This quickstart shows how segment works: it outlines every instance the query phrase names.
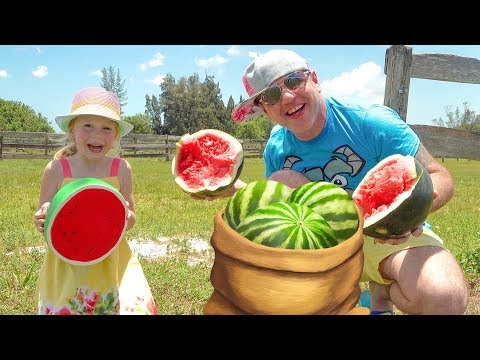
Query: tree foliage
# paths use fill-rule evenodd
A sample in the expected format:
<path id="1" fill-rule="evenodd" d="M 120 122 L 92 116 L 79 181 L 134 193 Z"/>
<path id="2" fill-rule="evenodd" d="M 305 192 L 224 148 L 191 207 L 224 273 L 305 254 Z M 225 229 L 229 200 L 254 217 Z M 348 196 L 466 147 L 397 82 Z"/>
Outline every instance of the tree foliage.
<path id="1" fill-rule="evenodd" d="M 118 96 L 122 110 L 127 104 L 127 91 L 125 87 L 126 79 L 122 79 L 119 68 L 115 69 L 112 65 L 108 67 L 101 68 L 102 77 L 101 78 L 100 86 L 109 91 L 114 93 Z"/>
<path id="2" fill-rule="evenodd" d="M 162 91 L 159 97 L 160 106 L 163 114 L 163 130 L 164 134 L 182 135 L 186 133 L 192 133 L 202 129 L 212 128 L 227 131 L 227 119 L 225 106 L 221 98 L 221 92 L 218 83 L 215 83 L 213 76 L 206 76 L 205 81 L 201 83 L 197 73 L 187 78 L 182 76 L 177 82 L 171 74 L 167 74 L 163 82 L 160 86 Z"/>
<path id="3" fill-rule="evenodd" d="M 235 133 L 235 137 L 243 139 L 267 139 L 274 124 L 269 118 L 262 114 L 259 118 L 243 122 L 239 124 L 236 132 Z"/>
<path id="4" fill-rule="evenodd" d="M 475 111 L 471 110 L 468 102 L 463 102 L 463 111 L 461 111 L 458 106 L 453 112 L 451 106 L 445 106 L 445 114 L 446 118 L 445 121 L 442 117 L 433 119 L 432 122 L 438 126 L 466 130 L 472 132 L 480 132 L 480 115 L 475 114 Z"/>
<path id="5" fill-rule="evenodd" d="M 0 99 L 0 131 L 14 131 L 37 132 L 49 132 L 53 133 L 54 131 L 53 127 L 49 124 L 47 119 L 40 113 L 36 114 L 34 110 L 29 106 L 17 101 L 9 101 Z"/>
<path id="6" fill-rule="evenodd" d="M 158 100 L 154 94 L 151 98 L 146 94 L 146 106 L 145 104 L 146 109 L 145 114 L 149 115 L 150 125 L 151 128 L 155 134 L 163 134 L 163 126 L 161 112 L 162 114 L 162 109 Z"/>
<path id="7" fill-rule="evenodd" d="M 150 122 L 151 124 L 150 117 L 148 114 L 136 114 L 132 116 L 127 116 L 123 117 L 123 121 L 124 120 L 134 125 L 134 126 L 131 132 L 133 133 L 140 134 L 150 134 L 154 133 L 151 127 Z"/>

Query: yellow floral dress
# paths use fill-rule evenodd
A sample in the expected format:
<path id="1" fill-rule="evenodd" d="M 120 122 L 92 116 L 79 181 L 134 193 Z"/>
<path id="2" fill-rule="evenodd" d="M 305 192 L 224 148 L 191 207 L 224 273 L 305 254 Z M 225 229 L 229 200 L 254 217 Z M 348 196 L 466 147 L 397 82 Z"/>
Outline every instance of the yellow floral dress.
<path id="1" fill-rule="evenodd" d="M 37 285 L 38 314 L 78 315 L 129 314 L 157 315 L 157 309 L 149 286 L 137 257 L 131 250 L 127 242 L 124 238 L 117 247 L 110 255 L 100 262 L 89 266 L 79 266 L 69 264 L 58 257 L 47 246 Z M 119 189 L 120 185 L 117 177 L 119 158 L 115 158 L 112 165 L 111 177 L 101 178 Z M 64 170 L 64 178 L 62 186 L 73 180 L 67 160 L 61 159 Z"/>

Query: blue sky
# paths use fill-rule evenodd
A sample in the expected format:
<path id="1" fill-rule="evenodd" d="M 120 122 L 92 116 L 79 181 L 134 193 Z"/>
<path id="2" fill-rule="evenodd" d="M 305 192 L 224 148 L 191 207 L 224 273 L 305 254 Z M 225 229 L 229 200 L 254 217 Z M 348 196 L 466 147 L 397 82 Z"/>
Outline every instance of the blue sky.
<path id="1" fill-rule="evenodd" d="M 212 75 L 219 84 L 225 105 L 231 94 L 237 103 L 240 96 L 247 97 L 241 79 L 243 71 L 253 58 L 274 48 L 292 49 L 306 58 L 310 65 L 318 74 L 324 93 L 348 99 L 357 99 L 364 103 L 383 103 L 385 76 L 383 71 L 386 45 L 173 45 L 0 45 L 0 99 L 22 102 L 47 118 L 57 132 L 61 132 L 54 121 L 55 116 L 68 114 L 73 96 L 84 87 L 100 85 L 100 68 L 111 66 L 120 69 L 121 77 L 126 79 L 127 105 L 123 110 L 124 116 L 145 112 L 145 94 L 160 96 L 159 85 L 165 75 L 170 73 L 177 79 L 197 73 L 203 82 L 205 74 Z M 463 108 L 463 102 L 468 101 L 470 108 L 480 114 L 480 92 L 476 85 L 420 79 L 411 79 L 408 103 L 407 123 L 432 125 L 432 119 L 441 117 L 445 119 L 446 106 Z M 414 53 L 443 53 L 476 58 L 480 58 L 480 45 L 411 45 Z"/>

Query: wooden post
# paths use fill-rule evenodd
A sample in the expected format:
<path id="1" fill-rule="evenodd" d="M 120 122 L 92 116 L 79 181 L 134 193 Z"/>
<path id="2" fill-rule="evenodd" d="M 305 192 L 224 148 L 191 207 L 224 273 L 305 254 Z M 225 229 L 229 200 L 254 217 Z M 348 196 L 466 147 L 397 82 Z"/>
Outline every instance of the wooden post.
<path id="1" fill-rule="evenodd" d="M 49 145 L 48 133 L 46 133 L 45 136 L 45 153 L 44 151 L 45 156 L 48 155 L 48 143 Z"/>
<path id="2" fill-rule="evenodd" d="M 165 137 L 165 141 L 166 149 L 165 147 L 166 155 L 166 161 L 170 161 L 170 153 L 171 153 L 169 145 L 168 134 L 166 134 Z"/>
<path id="3" fill-rule="evenodd" d="M 0 160 L 4 159 L 3 158 L 2 154 L 3 150 L 3 135 L 0 135 Z"/>
<path id="4" fill-rule="evenodd" d="M 384 71 L 386 75 L 385 91 L 384 100 L 384 105 L 388 106 L 398 112 L 402 119 L 406 121 L 408 98 L 410 79 L 410 71 L 412 60 L 412 47 L 401 45 L 392 45 L 386 51 Z"/>

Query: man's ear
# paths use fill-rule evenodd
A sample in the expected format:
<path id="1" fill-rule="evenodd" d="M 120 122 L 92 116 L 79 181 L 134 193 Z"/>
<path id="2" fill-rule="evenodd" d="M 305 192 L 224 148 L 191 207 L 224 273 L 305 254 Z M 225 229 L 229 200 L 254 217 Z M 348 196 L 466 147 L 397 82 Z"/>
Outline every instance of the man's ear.
<path id="1" fill-rule="evenodd" d="M 311 72 L 312 80 L 315 82 L 313 83 L 319 84 L 319 81 L 316 73 L 313 69 Z"/>

